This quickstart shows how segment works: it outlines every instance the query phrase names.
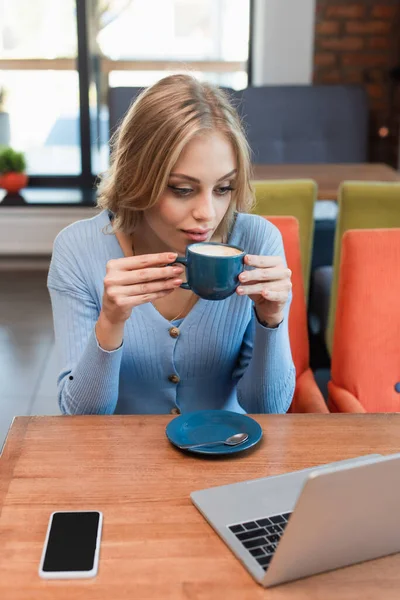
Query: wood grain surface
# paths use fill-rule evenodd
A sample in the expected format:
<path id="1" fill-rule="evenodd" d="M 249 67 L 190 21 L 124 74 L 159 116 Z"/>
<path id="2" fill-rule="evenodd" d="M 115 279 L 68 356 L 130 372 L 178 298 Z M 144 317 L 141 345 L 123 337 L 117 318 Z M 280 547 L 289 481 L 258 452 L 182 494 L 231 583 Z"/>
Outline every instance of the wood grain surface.
<path id="1" fill-rule="evenodd" d="M 206 458 L 182 453 L 167 441 L 164 430 L 171 416 L 132 416 L 22 417 L 15 419 L 0 460 L 0 596 L 2 600 L 158 599 L 163 600 L 262 599 L 398 599 L 400 586 L 400 554 L 308 578 L 266 590 L 257 584 L 207 523 L 190 501 L 190 492 L 202 488 L 281 473 L 373 452 L 394 453 L 400 450 L 400 415 L 256 415 L 264 433 L 262 442 L 252 450 L 224 459 Z M 44 581 L 38 577 L 38 567 L 50 513 L 57 510 L 100 510 L 105 515 L 98 576 L 90 580 Z"/>

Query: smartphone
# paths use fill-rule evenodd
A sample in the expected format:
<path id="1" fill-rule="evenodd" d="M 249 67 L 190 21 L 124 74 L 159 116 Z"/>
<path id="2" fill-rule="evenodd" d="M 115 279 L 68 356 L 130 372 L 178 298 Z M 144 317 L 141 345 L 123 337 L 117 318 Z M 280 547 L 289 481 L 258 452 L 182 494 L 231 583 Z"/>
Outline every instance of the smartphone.
<path id="1" fill-rule="evenodd" d="M 103 517 L 101 512 L 95 511 L 75 512 L 59 511 L 51 514 L 39 568 L 39 575 L 46 579 L 68 579 L 87 578 L 95 576 L 98 570 L 100 543 Z"/>

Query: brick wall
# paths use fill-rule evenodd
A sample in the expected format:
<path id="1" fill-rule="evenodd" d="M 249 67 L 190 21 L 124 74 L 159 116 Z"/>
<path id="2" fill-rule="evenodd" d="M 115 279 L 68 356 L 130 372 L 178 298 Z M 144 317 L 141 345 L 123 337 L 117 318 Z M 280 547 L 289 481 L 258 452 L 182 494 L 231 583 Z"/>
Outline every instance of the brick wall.
<path id="1" fill-rule="evenodd" d="M 370 145 L 369 150 L 370 160 L 376 162 L 385 162 L 397 167 L 400 114 L 400 82 L 395 86 L 389 74 L 390 69 L 400 64 L 400 0 L 360 0 L 356 2 L 341 0 L 316 0 L 317 11 L 315 35 L 314 82 L 324 84 L 337 84 L 344 83 L 364 85 L 368 92 L 370 107 Z"/>

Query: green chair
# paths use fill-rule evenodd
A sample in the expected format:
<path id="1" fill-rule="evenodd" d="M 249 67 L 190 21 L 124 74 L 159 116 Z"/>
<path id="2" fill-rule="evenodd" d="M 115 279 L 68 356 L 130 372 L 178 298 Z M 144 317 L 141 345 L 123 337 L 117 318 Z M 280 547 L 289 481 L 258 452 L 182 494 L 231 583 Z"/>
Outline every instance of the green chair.
<path id="1" fill-rule="evenodd" d="M 325 334 L 328 351 L 332 355 L 333 336 L 336 308 L 340 259 L 341 255 L 341 243 L 344 232 L 351 229 L 400 228 L 400 183 L 394 182 L 363 182 L 353 181 L 342 183 L 339 192 L 339 206 L 338 217 L 335 234 L 333 267 L 332 286 L 330 292 L 330 298 L 328 322 Z"/>
<path id="2" fill-rule="evenodd" d="M 299 180 L 275 180 L 253 181 L 252 186 L 255 193 L 256 202 L 253 212 L 260 215 L 293 216 L 299 221 L 300 233 L 300 245 L 302 268 L 305 295 L 307 302 L 308 294 L 314 231 L 314 206 L 317 195 L 317 185 L 315 181 L 307 179 Z"/>

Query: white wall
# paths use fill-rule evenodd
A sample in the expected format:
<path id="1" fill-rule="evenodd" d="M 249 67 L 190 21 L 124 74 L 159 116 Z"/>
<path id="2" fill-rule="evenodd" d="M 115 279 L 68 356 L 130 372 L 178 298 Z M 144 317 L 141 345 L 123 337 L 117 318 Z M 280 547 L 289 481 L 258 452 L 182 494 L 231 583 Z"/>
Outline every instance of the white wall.
<path id="1" fill-rule="evenodd" d="M 95 216 L 99 210 L 95 207 L 65 207 L 57 206 L 41 207 L 7 206 L 1 207 L 0 232 L 0 257 L 14 257 L 29 256 L 34 257 L 51 256 L 54 239 L 63 228 L 76 221 Z"/>
<path id="2" fill-rule="evenodd" d="M 314 45 L 315 7 L 316 0 L 254 0 L 254 11 L 253 68 L 253 85 L 283 84 L 308 84 L 312 82 Z"/>

